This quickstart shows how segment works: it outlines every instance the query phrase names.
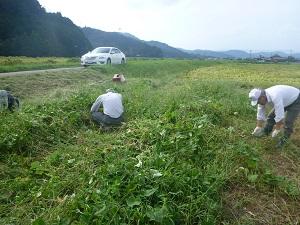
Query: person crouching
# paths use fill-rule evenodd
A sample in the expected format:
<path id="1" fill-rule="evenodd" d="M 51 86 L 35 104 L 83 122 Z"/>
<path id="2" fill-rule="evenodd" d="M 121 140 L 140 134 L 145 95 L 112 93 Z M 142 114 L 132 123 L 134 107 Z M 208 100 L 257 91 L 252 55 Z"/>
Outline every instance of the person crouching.
<path id="1" fill-rule="evenodd" d="M 0 90 L 0 111 L 3 111 L 8 109 L 11 112 L 15 112 L 13 111 L 19 109 L 20 105 L 19 99 L 13 96 L 10 92 L 11 91 L 5 90 Z"/>
<path id="2" fill-rule="evenodd" d="M 123 116 L 124 110 L 123 104 L 122 101 L 122 95 L 118 93 L 112 89 L 107 89 L 105 94 L 100 95 L 93 104 L 91 108 L 92 119 L 103 128 L 108 128 L 114 126 L 120 126 L 124 120 Z M 103 108 L 102 109 L 100 113 L 99 108 Z"/>

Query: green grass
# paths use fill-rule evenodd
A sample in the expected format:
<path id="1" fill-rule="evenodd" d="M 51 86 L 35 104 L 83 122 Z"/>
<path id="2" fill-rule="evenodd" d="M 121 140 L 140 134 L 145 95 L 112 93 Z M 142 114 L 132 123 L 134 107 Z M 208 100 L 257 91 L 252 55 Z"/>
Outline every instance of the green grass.
<path id="1" fill-rule="evenodd" d="M 75 58 L 47 57 L 39 57 L 35 58 L 27 57 L 6 57 L 0 56 L 0 73 L 10 72 L 35 70 L 48 69 L 67 67 L 76 67 L 80 66 L 80 60 L 79 58 Z"/>
<path id="2" fill-rule="evenodd" d="M 285 200 L 275 206 L 283 212 L 286 208 L 296 213 L 299 199 L 299 188 L 296 174 L 280 174 L 272 162 L 275 156 L 290 158 L 286 165 L 299 165 L 299 142 L 291 142 L 282 154 L 273 148 L 275 141 L 268 138 L 256 139 L 249 135 L 255 124 L 255 109 L 250 106 L 247 95 L 249 90 L 255 86 L 266 87 L 280 82 L 300 86 L 299 73 L 299 65 L 266 65 L 244 64 L 222 61 L 216 62 L 192 60 L 133 60 L 124 65 L 117 66 L 91 67 L 83 71 L 50 73 L 37 75 L 3 78 L 0 88 L 9 87 L 20 96 L 23 103 L 21 110 L 15 114 L 1 113 L 0 136 L 1 157 L 0 162 L 0 224 L 222 224 L 255 224 L 268 219 L 259 206 L 251 208 L 260 198 L 272 203 L 276 198 Z M 123 94 L 126 113 L 126 123 L 119 129 L 112 132 L 102 132 L 90 121 L 89 109 L 94 100 L 109 87 L 113 87 Z M 267 211 L 272 224 L 277 224 L 286 221 L 293 225 L 299 218 L 298 214 L 287 214 L 277 220 L 274 214 L 279 212 L 273 207 Z M 113 73 L 123 73 L 128 81 L 124 84 L 118 85 L 111 83 Z M 288 171 L 299 171 L 298 166 Z M 250 210 L 258 217 L 251 217 Z"/>

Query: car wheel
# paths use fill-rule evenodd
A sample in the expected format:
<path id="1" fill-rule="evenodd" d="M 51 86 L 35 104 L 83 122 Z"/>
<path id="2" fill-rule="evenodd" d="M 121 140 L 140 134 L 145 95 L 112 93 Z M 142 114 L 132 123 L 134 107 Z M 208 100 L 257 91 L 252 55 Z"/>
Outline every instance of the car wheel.
<path id="1" fill-rule="evenodd" d="M 111 59 L 109 57 L 107 60 L 107 64 L 110 65 L 111 63 Z"/>
<path id="2" fill-rule="evenodd" d="M 125 62 L 124 58 L 122 58 L 121 63 L 121 64 L 125 64 Z"/>

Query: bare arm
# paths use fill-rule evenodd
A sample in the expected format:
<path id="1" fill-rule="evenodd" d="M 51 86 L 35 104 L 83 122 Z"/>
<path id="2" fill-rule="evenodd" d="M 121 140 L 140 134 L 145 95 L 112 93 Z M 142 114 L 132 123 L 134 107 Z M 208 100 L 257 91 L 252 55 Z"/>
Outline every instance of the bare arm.
<path id="1" fill-rule="evenodd" d="M 91 113 L 98 111 L 103 102 L 102 95 L 100 95 L 96 100 L 92 106 L 90 112 L 91 110 Z"/>
<path id="2" fill-rule="evenodd" d="M 265 106 L 263 105 L 258 105 L 257 110 L 257 121 L 256 126 L 259 127 L 263 127 L 263 125 L 266 119 L 265 114 Z"/>

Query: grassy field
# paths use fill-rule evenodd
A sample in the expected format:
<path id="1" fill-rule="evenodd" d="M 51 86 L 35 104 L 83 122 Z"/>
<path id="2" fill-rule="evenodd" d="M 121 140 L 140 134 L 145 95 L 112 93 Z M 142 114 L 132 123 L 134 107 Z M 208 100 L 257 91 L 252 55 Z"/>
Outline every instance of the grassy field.
<path id="1" fill-rule="evenodd" d="M 255 125 L 256 110 L 248 102 L 248 91 L 254 87 L 266 87 L 276 84 L 288 84 L 300 87 L 300 64 L 250 64 L 226 61 L 166 60 L 133 60 L 124 65 L 115 66 L 93 67 L 74 72 L 60 72 L 1 78 L 0 89 L 9 87 L 23 101 L 20 111 L 13 114 L 2 112 L 0 127 L 0 224 L 188 224 L 299 224 L 300 218 L 299 202 L 300 198 L 300 121 L 297 122 L 295 134 L 282 152 L 274 148 L 276 141 L 268 137 L 257 139 L 250 135 Z M 89 109 L 95 99 L 109 87 L 114 87 L 123 95 L 126 112 L 126 122 L 120 129 L 110 132 L 103 132 L 90 120 Z M 113 73 L 123 73 L 128 81 L 124 84 L 118 85 L 111 83 Z"/>
<path id="2" fill-rule="evenodd" d="M 6 57 L 0 56 L 0 73 L 8 72 L 23 71 L 37 70 L 44 69 L 62 68 L 65 67 L 79 67 L 80 65 L 80 59 L 78 58 L 62 58 L 56 57 L 58 58 L 50 57 L 39 57 L 35 58 L 27 57 Z"/>

